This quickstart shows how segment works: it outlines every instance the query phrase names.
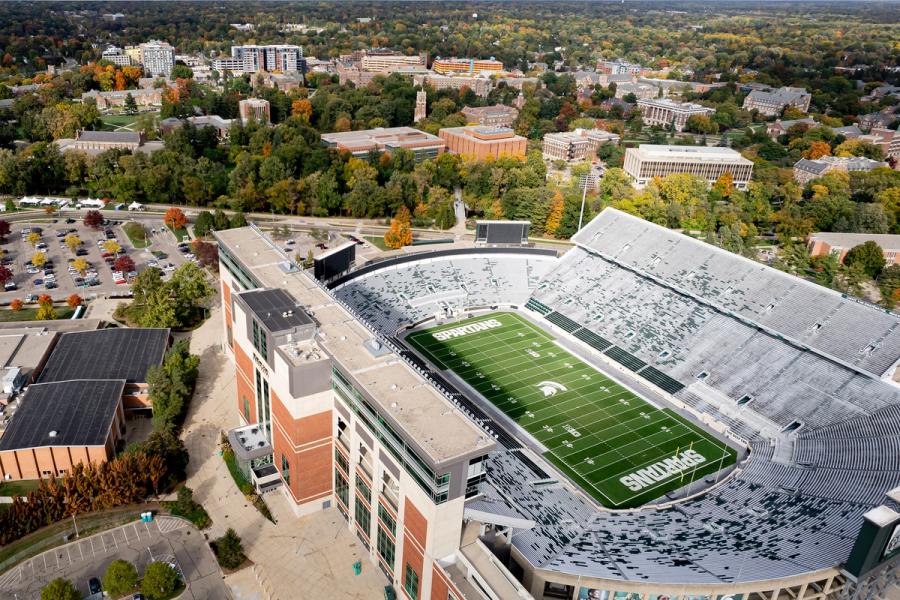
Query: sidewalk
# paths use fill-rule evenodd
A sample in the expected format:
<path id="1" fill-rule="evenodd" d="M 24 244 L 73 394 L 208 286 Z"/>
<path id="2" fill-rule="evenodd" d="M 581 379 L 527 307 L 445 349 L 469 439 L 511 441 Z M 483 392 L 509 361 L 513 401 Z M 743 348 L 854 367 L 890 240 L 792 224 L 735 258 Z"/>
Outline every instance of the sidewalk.
<path id="1" fill-rule="evenodd" d="M 208 533 L 210 539 L 218 537 L 231 526 L 242 539 L 246 554 L 255 564 L 253 573 L 248 569 L 225 578 L 236 598 L 247 600 L 319 600 L 323 598 L 355 600 L 382 598 L 386 579 L 368 559 L 336 510 L 332 509 L 299 519 L 293 515 L 288 501 L 279 489 L 266 495 L 265 500 L 278 523 L 274 524 L 263 518 L 238 490 L 218 452 L 220 432 L 235 426 L 235 367 L 221 351 L 221 308 L 215 307 L 207 321 L 192 334 L 191 351 L 201 356 L 200 371 L 196 392 L 185 425 L 183 436 L 190 456 L 187 485 L 194 490 L 194 499 L 203 504 L 214 522 Z M 362 560 L 363 570 L 361 576 L 353 576 L 352 564 Z"/>

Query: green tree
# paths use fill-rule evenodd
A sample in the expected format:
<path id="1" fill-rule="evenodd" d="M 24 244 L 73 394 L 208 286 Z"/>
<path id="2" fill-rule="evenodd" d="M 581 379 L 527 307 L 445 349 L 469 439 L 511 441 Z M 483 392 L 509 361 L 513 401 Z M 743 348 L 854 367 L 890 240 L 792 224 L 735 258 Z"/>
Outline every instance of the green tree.
<path id="1" fill-rule="evenodd" d="M 897 304 L 898 299 L 900 299 L 900 264 L 893 264 L 883 269 L 879 275 L 877 280 L 881 294 L 881 304 L 887 308 L 893 309 Z"/>
<path id="2" fill-rule="evenodd" d="M 160 600 L 172 594 L 178 586 L 178 573 L 168 564 L 161 562 L 153 562 L 148 565 L 145 571 L 143 579 L 141 583 L 141 592 L 150 600 Z"/>
<path id="3" fill-rule="evenodd" d="M 247 227 L 247 221 L 245 216 L 243 212 L 239 211 L 231 217 L 230 227 L 232 228 Z"/>
<path id="4" fill-rule="evenodd" d="M 125 560 L 117 559 L 110 563 L 102 579 L 104 591 L 111 597 L 116 598 L 131 592 L 136 588 L 138 580 L 138 575 L 134 565 Z"/>
<path id="5" fill-rule="evenodd" d="M 70 581 L 62 578 L 58 578 L 53 580 L 46 586 L 42 590 L 40 596 L 41 600 L 81 600 L 81 595 Z"/>
<path id="6" fill-rule="evenodd" d="M 127 93 L 124 102 L 124 113 L 132 115 L 138 113 L 138 108 L 135 99 L 131 93 Z"/>
<path id="7" fill-rule="evenodd" d="M 884 268 L 885 264 L 885 260 L 883 250 L 876 242 L 870 240 L 862 244 L 851 248 L 847 253 L 844 259 L 844 264 L 849 267 L 857 264 L 867 276 L 873 278 L 877 277 Z"/>
<path id="8" fill-rule="evenodd" d="M 234 569 L 240 566 L 246 559 L 243 550 L 241 539 L 232 528 L 229 528 L 223 536 L 214 542 L 216 557 L 221 567 L 228 569 Z"/>
<path id="9" fill-rule="evenodd" d="M 182 325 L 187 325 L 195 315 L 195 311 L 215 292 L 210 284 L 207 274 L 204 270 L 192 262 L 188 262 L 176 269 L 166 286 L 173 300 L 176 317 Z"/>
<path id="10" fill-rule="evenodd" d="M 214 216 L 208 211 L 204 210 L 199 212 L 194 222 L 193 228 L 195 236 L 204 237 L 214 230 Z"/>

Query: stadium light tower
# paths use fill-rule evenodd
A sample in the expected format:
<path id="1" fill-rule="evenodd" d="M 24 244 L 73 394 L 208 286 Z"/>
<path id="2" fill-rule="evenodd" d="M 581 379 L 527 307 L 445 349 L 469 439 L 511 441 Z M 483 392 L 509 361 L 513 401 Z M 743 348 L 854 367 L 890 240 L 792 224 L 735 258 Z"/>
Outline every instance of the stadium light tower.
<path id="1" fill-rule="evenodd" d="M 588 187 L 588 183 L 590 179 L 590 172 L 586 174 L 579 177 L 579 181 L 578 185 L 582 187 L 583 192 L 579 217 L 578 226 L 576 230 L 576 234 L 581 229 L 582 225 L 585 205 L 586 199 L 586 194 Z"/>

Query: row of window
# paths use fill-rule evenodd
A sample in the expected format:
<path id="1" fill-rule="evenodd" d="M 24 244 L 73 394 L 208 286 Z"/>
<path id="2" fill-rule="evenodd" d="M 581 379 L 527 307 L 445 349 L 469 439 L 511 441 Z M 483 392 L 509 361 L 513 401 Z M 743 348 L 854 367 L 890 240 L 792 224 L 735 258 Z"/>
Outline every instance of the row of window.
<path id="1" fill-rule="evenodd" d="M 220 244 L 219 249 L 219 261 L 239 284 L 245 289 L 252 289 L 261 287 L 252 275 L 243 269 L 239 261 L 235 260 Z"/>

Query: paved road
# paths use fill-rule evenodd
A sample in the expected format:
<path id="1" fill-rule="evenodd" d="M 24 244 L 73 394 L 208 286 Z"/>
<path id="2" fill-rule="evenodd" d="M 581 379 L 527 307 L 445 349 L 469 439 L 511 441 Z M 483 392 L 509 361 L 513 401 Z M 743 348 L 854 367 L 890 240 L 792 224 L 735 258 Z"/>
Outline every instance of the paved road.
<path id="1" fill-rule="evenodd" d="M 188 588 L 182 598 L 194 600 L 226 600 L 231 597 L 214 557 L 205 540 L 203 534 L 186 521 L 169 517 L 160 517 L 149 523 L 135 522 L 55 548 L 28 560 L 0 576 L 0 597 L 12 600 L 39 600 L 41 588 L 58 576 L 71 580 L 82 594 L 88 595 L 88 580 L 93 577 L 101 578 L 110 562 L 117 559 L 129 560 L 141 575 L 151 561 L 173 562 L 182 574 Z"/>

